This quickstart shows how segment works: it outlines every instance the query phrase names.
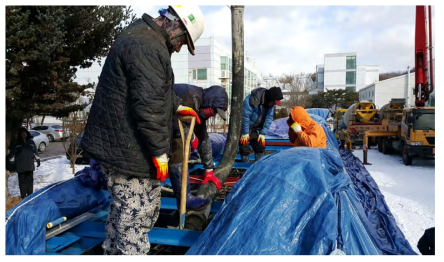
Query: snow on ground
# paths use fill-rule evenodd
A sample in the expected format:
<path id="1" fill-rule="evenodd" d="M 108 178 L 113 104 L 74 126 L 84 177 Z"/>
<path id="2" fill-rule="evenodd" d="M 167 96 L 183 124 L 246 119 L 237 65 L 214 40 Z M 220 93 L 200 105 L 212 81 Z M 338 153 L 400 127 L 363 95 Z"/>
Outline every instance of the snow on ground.
<path id="1" fill-rule="evenodd" d="M 372 164 L 365 166 L 376 182 L 379 188 L 382 193 L 389 208 L 396 220 L 397 224 L 414 250 L 419 254 L 421 254 L 417 248 L 418 241 L 426 229 L 435 226 L 435 160 L 425 159 L 413 159 L 413 164 L 410 166 L 405 166 L 400 155 L 385 155 L 374 149 L 369 149 L 368 154 L 368 162 Z M 352 153 L 363 162 L 363 151 L 357 149 Z"/>
<path id="2" fill-rule="evenodd" d="M 69 161 L 66 157 L 62 156 L 58 158 L 45 161 L 42 161 L 40 167 L 36 167 L 36 169 L 34 172 L 34 192 L 44 187 L 59 181 L 65 180 L 69 179 L 73 177 L 72 170 L 70 166 Z M 18 182 L 18 177 L 17 173 L 11 173 L 11 174 L 8 180 L 8 188 L 11 195 L 15 197 L 20 196 L 20 192 Z M 76 164 L 75 167 L 75 173 L 87 166 L 85 165 L 80 165 Z"/>

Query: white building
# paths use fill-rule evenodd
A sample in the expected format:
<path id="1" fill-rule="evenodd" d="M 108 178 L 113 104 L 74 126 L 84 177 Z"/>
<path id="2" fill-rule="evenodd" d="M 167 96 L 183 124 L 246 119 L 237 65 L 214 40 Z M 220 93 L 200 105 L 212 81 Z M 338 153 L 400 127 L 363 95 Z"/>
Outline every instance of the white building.
<path id="1" fill-rule="evenodd" d="M 359 99 L 372 101 L 376 106 L 379 109 L 384 105 L 390 102 L 391 98 L 405 98 L 408 96 L 409 105 L 414 107 L 414 103 L 415 99 L 414 96 L 415 76 L 414 72 L 396 77 L 374 83 L 367 86 L 363 88 L 359 91 Z"/>
<path id="2" fill-rule="evenodd" d="M 373 65 L 363 65 L 357 66 L 357 57 L 356 53 L 337 53 L 333 54 L 324 54 L 324 65 L 316 65 L 317 81 L 317 91 L 323 91 L 335 89 L 344 89 L 358 92 L 362 88 L 379 80 L 379 66 Z"/>
<path id="3" fill-rule="evenodd" d="M 187 47 L 184 45 L 179 53 L 173 53 L 172 58 L 172 65 L 175 77 L 175 83 L 184 83 L 191 84 L 205 88 L 215 85 L 221 85 L 225 87 L 231 101 L 232 83 L 232 51 L 220 41 L 213 37 L 208 38 L 200 38 L 195 44 L 195 56 L 189 54 Z M 254 63 L 246 56 L 244 63 L 244 98 L 255 88 L 258 86 L 258 78 L 260 74 Z M 224 85 L 223 80 L 227 81 Z"/>

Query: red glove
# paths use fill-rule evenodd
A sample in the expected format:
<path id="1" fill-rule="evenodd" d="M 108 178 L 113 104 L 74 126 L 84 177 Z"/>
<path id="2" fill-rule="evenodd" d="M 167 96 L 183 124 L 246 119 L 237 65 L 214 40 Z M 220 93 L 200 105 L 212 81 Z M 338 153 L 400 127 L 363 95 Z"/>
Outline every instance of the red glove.
<path id="1" fill-rule="evenodd" d="M 197 124 L 201 124 L 200 118 L 199 117 L 195 111 L 191 108 L 180 105 L 176 111 L 177 114 L 182 115 L 190 115 L 195 117 L 196 119 Z"/>
<path id="2" fill-rule="evenodd" d="M 243 145 L 247 145 L 249 140 L 249 134 L 243 134 L 240 139 L 240 144 Z"/>
<path id="3" fill-rule="evenodd" d="M 194 151 L 198 146 L 199 141 L 196 135 L 194 135 L 194 138 L 191 142 L 192 151 Z"/>
<path id="4" fill-rule="evenodd" d="M 156 157 L 152 157 L 152 159 L 157 170 L 157 179 L 160 179 L 161 182 L 164 182 L 166 177 L 167 177 L 168 171 L 168 159 L 166 154 L 163 154 L 163 155 Z"/>
<path id="5" fill-rule="evenodd" d="M 203 184 L 207 183 L 209 181 L 213 182 L 216 186 L 219 191 L 221 188 L 221 184 L 219 179 L 214 175 L 213 170 L 214 169 L 207 169 L 205 174 L 205 178 L 203 182 L 201 183 Z"/>

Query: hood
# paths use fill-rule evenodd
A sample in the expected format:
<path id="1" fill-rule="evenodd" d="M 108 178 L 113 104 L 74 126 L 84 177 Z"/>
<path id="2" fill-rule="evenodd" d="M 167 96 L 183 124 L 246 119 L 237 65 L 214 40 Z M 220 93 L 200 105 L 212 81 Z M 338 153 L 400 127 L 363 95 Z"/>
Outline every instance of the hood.
<path id="1" fill-rule="evenodd" d="M 313 121 L 307 112 L 303 107 L 297 106 L 290 110 L 290 114 L 293 121 L 298 122 L 301 126 L 302 128 L 306 129 L 311 125 Z"/>
<path id="2" fill-rule="evenodd" d="M 21 138 L 21 131 L 26 131 L 27 133 L 27 137 L 28 139 L 32 139 L 32 137 L 30 133 L 26 128 L 22 127 L 20 127 L 17 131 L 17 137 L 18 139 Z"/>
<path id="3" fill-rule="evenodd" d="M 225 112 L 228 108 L 228 95 L 224 88 L 222 86 L 214 85 L 203 90 L 203 95 L 201 107 L 204 108 L 217 108 L 221 109 Z"/>
<path id="4" fill-rule="evenodd" d="M 264 104 L 265 104 L 265 96 L 267 89 L 265 88 L 257 88 L 253 90 L 252 89 L 251 95 L 249 101 L 250 106 L 258 107 L 259 105 Z"/>

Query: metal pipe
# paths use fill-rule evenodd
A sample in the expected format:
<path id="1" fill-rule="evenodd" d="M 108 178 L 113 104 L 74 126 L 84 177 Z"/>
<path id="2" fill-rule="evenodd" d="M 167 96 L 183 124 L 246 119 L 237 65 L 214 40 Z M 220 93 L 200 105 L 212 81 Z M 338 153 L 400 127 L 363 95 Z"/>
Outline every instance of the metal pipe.
<path id="1" fill-rule="evenodd" d="M 61 217 L 51 222 L 47 223 L 47 227 L 48 229 L 60 224 L 67 220 L 67 218 L 65 217 Z"/>
<path id="2" fill-rule="evenodd" d="M 232 36 L 233 76 L 233 83 L 229 126 L 226 144 L 222 158 L 218 166 L 215 171 L 215 176 L 220 180 L 221 184 L 224 184 L 230 173 L 235 160 L 236 153 L 238 146 L 238 141 L 240 136 L 242 119 L 242 108 L 244 88 L 244 26 L 243 22 L 244 10 L 244 6 L 231 6 Z M 197 196 L 199 197 L 215 199 L 214 198 L 218 191 L 213 183 L 205 183 L 199 190 Z"/>
<path id="3" fill-rule="evenodd" d="M 433 74 L 433 56 L 432 47 L 433 49 L 432 42 L 432 21 L 431 23 L 432 17 L 431 10 L 431 6 L 428 6 L 429 16 L 429 53 L 430 61 L 429 74 L 430 92 L 428 93 L 432 93 L 434 89 Z"/>
<path id="4" fill-rule="evenodd" d="M 409 93 L 411 89 L 410 88 L 410 68 L 408 65 L 407 70 L 407 85 L 405 91 L 405 96 L 404 96 L 406 101 L 405 102 L 405 107 L 409 107 Z"/>

